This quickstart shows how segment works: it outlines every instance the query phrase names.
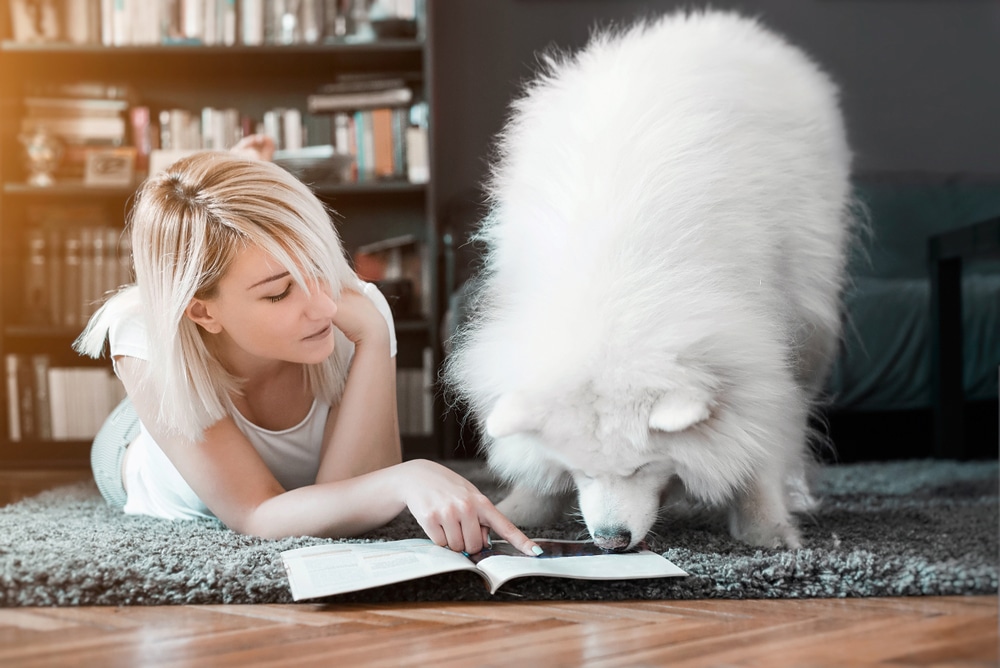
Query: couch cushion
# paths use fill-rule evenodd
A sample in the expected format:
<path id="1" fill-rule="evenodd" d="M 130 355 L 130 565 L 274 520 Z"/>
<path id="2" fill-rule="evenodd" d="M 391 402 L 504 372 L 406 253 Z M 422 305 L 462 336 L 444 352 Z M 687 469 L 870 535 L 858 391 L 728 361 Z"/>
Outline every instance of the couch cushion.
<path id="1" fill-rule="evenodd" d="M 849 271 L 852 276 L 865 276 L 901 278 L 927 278 L 927 241 L 933 235 L 1000 215 L 1000 178 L 944 176 L 924 174 L 864 175 L 855 178 L 855 195 L 864 210 L 870 229 L 858 235 L 849 260 Z M 1000 270 L 1000 262 L 977 262 L 968 266 L 969 273 L 992 273 Z"/>
<path id="2" fill-rule="evenodd" d="M 834 408 L 853 410 L 901 410 L 925 408 L 931 405 L 930 310 L 929 282 L 925 279 L 859 277 L 844 297 L 848 316 L 841 353 L 837 358 L 827 387 Z M 1000 368 L 1000 275 L 974 275 L 963 280 L 963 375 L 966 398 L 970 400 L 997 399 L 997 375 Z"/>

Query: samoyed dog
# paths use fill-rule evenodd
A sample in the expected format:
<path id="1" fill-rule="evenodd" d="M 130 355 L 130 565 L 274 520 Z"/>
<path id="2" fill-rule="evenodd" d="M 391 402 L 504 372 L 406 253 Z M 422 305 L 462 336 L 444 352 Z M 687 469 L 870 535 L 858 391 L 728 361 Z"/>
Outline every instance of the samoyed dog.
<path id="1" fill-rule="evenodd" d="M 488 185 L 491 209 L 478 234 L 486 253 L 468 324 L 456 335 L 445 371 L 446 382 L 483 428 L 488 465 L 513 488 L 498 507 L 514 522 L 527 527 L 555 520 L 576 492 L 579 510 L 595 543 L 608 550 L 627 550 L 646 538 L 669 494 L 727 510 L 731 535 L 752 545 L 795 548 L 801 543 L 792 513 L 813 505 L 806 482 L 808 419 L 838 346 L 846 247 L 852 224 L 849 184 L 849 153 L 835 85 L 808 56 L 757 22 L 732 13 L 708 11 L 676 14 L 593 35 L 588 46 L 574 54 L 548 54 L 542 71 L 513 104 Z"/>

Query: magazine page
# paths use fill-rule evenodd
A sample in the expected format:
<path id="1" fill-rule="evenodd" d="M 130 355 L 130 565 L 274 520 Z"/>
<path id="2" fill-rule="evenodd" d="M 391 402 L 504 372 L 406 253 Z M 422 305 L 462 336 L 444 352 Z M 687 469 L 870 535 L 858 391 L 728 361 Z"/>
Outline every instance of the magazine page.
<path id="1" fill-rule="evenodd" d="M 428 539 L 410 539 L 398 541 L 365 543 L 332 543 L 285 551 L 281 555 L 288 577 L 293 597 L 295 601 L 366 589 L 451 571 L 476 570 L 476 566 L 464 555 L 436 545 Z"/>
<path id="2" fill-rule="evenodd" d="M 687 573 L 659 554 L 643 549 L 622 553 L 607 553 L 589 541 L 543 540 L 535 539 L 545 552 L 540 557 L 527 557 L 505 541 L 494 541 L 492 548 L 469 557 L 487 577 L 492 594 L 504 583 L 514 578 L 528 576 L 542 576 L 605 580 L 652 578 L 686 576 Z"/>

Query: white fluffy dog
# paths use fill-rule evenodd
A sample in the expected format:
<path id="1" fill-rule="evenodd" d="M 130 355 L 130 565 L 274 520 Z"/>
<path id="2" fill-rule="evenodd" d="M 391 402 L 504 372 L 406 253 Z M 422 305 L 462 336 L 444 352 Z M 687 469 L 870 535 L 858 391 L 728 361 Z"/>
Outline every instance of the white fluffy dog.
<path id="1" fill-rule="evenodd" d="M 626 550 L 643 540 L 657 518 L 669 488 L 682 490 L 693 500 L 729 509 L 731 535 L 753 545 L 796 548 L 801 541 L 791 513 L 813 503 L 805 482 L 809 415 L 839 341 L 845 248 L 851 226 L 848 149 L 835 85 L 806 55 L 754 21 L 729 13 L 673 14 L 622 30 L 597 33 L 586 48 L 574 55 L 548 55 L 545 69 L 514 104 L 490 182 L 491 212 L 479 233 L 488 251 L 471 322 L 456 338 L 446 371 L 447 383 L 470 407 L 487 434 L 485 446 L 491 468 L 514 487 L 499 508 L 521 526 L 539 525 L 561 514 L 575 487 L 583 518 L 595 542 L 608 550 Z"/>

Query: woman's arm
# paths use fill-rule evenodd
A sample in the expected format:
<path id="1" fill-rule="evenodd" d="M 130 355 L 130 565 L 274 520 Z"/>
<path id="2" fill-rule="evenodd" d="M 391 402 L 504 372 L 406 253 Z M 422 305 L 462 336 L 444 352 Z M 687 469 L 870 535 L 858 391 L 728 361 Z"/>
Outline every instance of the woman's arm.
<path id="1" fill-rule="evenodd" d="M 157 421 L 159 395 L 139 382 L 146 362 L 130 357 L 117 357 L 117 370 L 142 422 L 192 490 L 225 525 L 238 532 L 272 538 L 303 535 L 337 537 L 357 535 L 384 525 L 407 507 L 432 541 L 458 551 L 478 552 L 488 540 L 487 527 L 530 555 L 535 544 L 508 521 L 473 485 L 445 467 L 426 461 L 405 462 L 353 477 L 285 491 L 232 419 L 228 417 L 209 427 L 196 443 L 173 434 Z"/>
<path id="2" fill-rule="evenodd" d="M 340 404 L 330 409 L 316 482 L 329 482 L 351 478 L 402 462 L 396 398 L 396 359 L 390 355 L 390 334 L 386 320 L 368 296 L 352 290 L 343 290 L 333 322 L 355 345 L 355 351 Z"/>

